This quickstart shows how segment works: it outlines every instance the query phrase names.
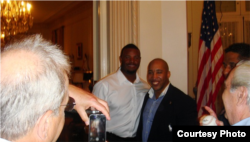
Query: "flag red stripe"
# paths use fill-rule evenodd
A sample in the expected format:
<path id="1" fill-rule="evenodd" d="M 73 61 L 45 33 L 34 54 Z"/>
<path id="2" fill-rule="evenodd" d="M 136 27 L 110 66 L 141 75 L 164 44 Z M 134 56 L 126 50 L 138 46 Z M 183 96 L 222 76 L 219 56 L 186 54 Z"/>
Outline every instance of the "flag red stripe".
<path id="1" fill-rule="evenodd" d="M 223 62 L 223 58 L 225 57 L 221 56 L 219 60 L 217 62 L 215 66 L 214 71 L 212 77 L 213 83 L 215 80 L 215 78 L 219 71 L 219 69 L 223 66 L 221 66 Z M 221 77 L 222 77 L 222 76 L 221 75 Z"/>
<path id="2" fill-rule="evenodd" d="M 224 57 L 222 53 L 223 52 L 221 44 L 222 44 L 221 39 L 220 37 L 219 37 L 215 45 L 214 44 L 214 49 L 216 50 L 213 50 L 212 55 L 212 61 L 214 60 L 214 56 L 216 56 L 216 54 L 219 54 L 220 58 L 216 61 L 217 63 L 215 65 L 213 73 L 213 78 L 212 76 L 213 84 L 216 78 L 216 75 L 218 75 L 219 70 L 223 67 L 221 66 L 223 62 Z M 216 52 L 213 51 L 217 50 L 216 51 Z M 222 75 L 221 76 L 222 78 Z"/>
<path id="3" fill-rule="evenodd" d="M 215 110 L 215 106 L 214 103 L 215 101 L 220 88 L 222 86 L 223 80 L 224 82 L 223 76 L 221 76 L 219 81 L 218 82 L 216 86 L 216 88 L 214 92 L 209 98 L 208 102 L 207 103 L 208 106 L 211 106 L 212 104 L 212 109 Z"/>
<path id="4" fill-rule="evenodd" d="M 200 51 L 202 43 L 204 42 L 201 38 L 199 41 L 199 51 Z"/>
<path id="5" fill-rule="evenodd" d="M 199 51 L 198 64 L 198 69 L 197 84 L 198 88 L 197 93 L 197 105 L 198 115 L 201 115 L 202 109 L 200 108 L 204 105 L 207 105 L 211 107 L 215 112 L 215 101 L 220 88 L 222 84 L 224 79 L 222 75 L 223 52 L 222 44 L 220 36 L 220 31 L 219 33 L 215 9 L 215 2 L 213 1 L 204 1 L 203 4 L 204 4 L 202 14 L 202 20 L 200 33 L 199 48 L 198 53 Z"/>
<path id="6" fill-rule="evenodd" d="M 209 82 L 211 78 L 211 69 L 209 69 L 209 70 L 203 84 L 201 88 L 200 95 L 198 99 L 197 108 L 198 111 L 201 107 L 202 100 L 204 99 L 204 95 L 208 93 L 206 91 L 209 86 Z"/>
<path id="7" fill-rule="evenodd" d="M 210 50 L 206 50 L 202 57 L 198 71 L 198 83 L 197 81 L 198 85 L 200 82 L 199 82 L 204 68 L 206 64 L 207 63 L 210 56 Z"/>
<path id="8" fill-rule="evenodd" d="M 221 76 L 219 81 L 218 82 L 218 86 L 217 84 L 216 89 L 214 93 L 215 95 L 213 97 L 213 101 L 214 103 L 217 97 L 218 91 L 219 93 L 220 88 L 222 85 L 224 81 L 224 80 L 223 76 Z"/>
<path id="9" fill-rule="evenodd" d="M 211 56 L 211 60 L 213 61 L 215 56 L 219 49 L 221 49 L 221 38 L 219 37 L 216 43 L 213 48 Z"/>
<path id="10" fill-rule="evenodd" d="M 210 54 L 210 50 L 206 50 L 202 57 L 202 58 L 199 69 L 198 74 L 198 84 L 200 84 L 202 74 L 206 74 L 205 70 L 206 72 L 206 70 L 203 69 L 208 67 L 206 66 L 210 66 L 209 61 Z M 197 110 L 199 110 L 201 106 L 202 100 L 205 94 L 206 94 L 205 91 L 209 84 L 208 83 L 209 81 L 207 80 L 211 77 L 209 76 L 207 76 L 203 79 L 205 80 L 201 83 L 203 83 L 201 87 L 198 86 L 198 88 L 202 88 L 199 90 L 201 90 L 197 97 L 198 97 L 197 102 L 198 100 L 197 106 Z M 209 74 L 211 74 L 209 70 L 208 73 Z M 200 42 L 201 44 L 199 45 L 202 45 L 202 42 Z M 206 49 L 208 48 L 202 47 Z M 204 44 L 203 44 L 204 46 L 206 45 Z"/>
<path id="11" fill-rule="evenodd" d="M 223 76 L 221 76 L 219 81 L 218 81 L 214 91 L 212 89 L 212 92 L 208 95 L 210 96 L 208 101 L 206 105 L 210 106 L 211 105 L 212 105 L 212 109 L 216 110 L 215 109 L 215 107 L 213 102 L 215 102 L 217 95 L 223 81 Z M 212 83 L 214 83 L 216 76 L 219 70 L 222 66 L 221 65 L 223 61 L 223 56 L 220 56 L 220 57 L 216 64 L 213 72 L 212 73 Z M 220 37 L 217 42 L 214 47 L 215 47 L 213 51 L 218 50 L 215 52 L 213 52 L 211 56 L 213 56 L 214 57 L 216 53 L 218 53 L 221 46 L 219 43 L 221 43 Z"/>
<path id="12" fill-rule="evenodd" d="M 211 71 L 210 69 L 204 81 L 204 83 L 202 87 L 200 92 L 200 96 L 198 100 L 198 105 L 200 109 L 201 106 L 200 105 L 204 96 L 207 92 L 205 91 L 207 90 L 206 87 L 207 89 L 209 85 L 209 81 L 211 77 Z"/>

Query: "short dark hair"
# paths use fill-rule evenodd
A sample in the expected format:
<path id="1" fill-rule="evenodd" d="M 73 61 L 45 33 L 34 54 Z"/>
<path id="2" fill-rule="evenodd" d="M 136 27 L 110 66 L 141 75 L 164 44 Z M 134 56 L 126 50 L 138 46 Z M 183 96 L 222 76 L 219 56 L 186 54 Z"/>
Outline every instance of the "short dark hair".
<path id="1" fill-rule="evenodd" d="M 121 57 L 122 55 L 122 54 L 124 50 L 129 48 L 136 49 L 140 51 L 138 47 L 134 44 L 130 43 L 131 44 L 128 44 L 122 48 L 120 55 Z"/>
<path id="2" fill-rule="evenodd" d="M 225 49 L 225 53 L 230 52 L 234 52 L 239 54 L 239 60 L 246 59 L 250 59 L 250 45 L 245 43 L 235 43 L 229 46 L 229 47 Z"/>

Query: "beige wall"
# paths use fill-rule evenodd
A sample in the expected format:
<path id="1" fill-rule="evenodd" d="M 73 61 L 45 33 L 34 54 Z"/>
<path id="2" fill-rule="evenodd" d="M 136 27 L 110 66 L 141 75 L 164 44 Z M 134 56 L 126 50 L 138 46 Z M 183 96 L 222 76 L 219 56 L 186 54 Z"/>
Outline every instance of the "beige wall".
<path id="1" fill-rule="evenodd" d="M 139 28 L 140 33 L 139 44 L 142 54 L 142 60 L 139 72 L 142 78 L 146 80 L 146 69 L 149 62 L 154 58 L 160 57 L 167 61 L 169 65 L 171 73 L 170 81 L 176 86 L 189 95 L 194 98 L 193 88 L 195 85 L 197 79 L 198 55 L 198 49 L 200 30 L 201 18 L 201 14 L 203 6 L 203 1 L 175 1 L 177 2 L 169 1 L 159 1 L 155 2 L 151 1 L 144 1 L 140 3 L 139 8 L 140 24 Z M 187 33 L 185 32 L 191 33 L 191 45 L 188 49 L 187 44 Z"/>
<path id="2" fill-rule="evenodd" d="M 141 53 L 141 62 L 139 70 L 140 77 L 146 80 L 147 68 L 148 63 L 153 59 L 158 57 L 159 58 L 163 57 L 162 56 L 162 33 L 161 6 L 161 2 L 159 1 L 154 2 L 150 1 L 140 1 L 139 4 L 139 45 L 138 43 Z"/>
<path id="3" fill-rule="evenodd" d="M 187 5 L 188 25 L 188 32 L 191 33 L 191 45 L 188 50 L 188 93 L 193 97 L 194 97 L 193 88 L 195 86 L 197 78 L 198 66 L 198 50 L 200 33 L 201 17 L 203 6 L 203 1 L 187 1 Z"/>
<path id="4" fill-rule="evenodd" d="M 140 34 L 139 39 L 139 46 L 141 50 L 142 58 L 139 73 L 142 78 L 146 79 L 147 70 L 147 66 L 150 61 L 155 58 L 162 58 L 168 62 L 171 73 L 170 82 L 184 92 L 188 94 L 188 85 L 187 78 L 188 80 L 187 69 L 187 30 L 186 7 L 186 1 L 179 1 L 175 2 L 171 1 L 139 1 L 139 30 Z"/>

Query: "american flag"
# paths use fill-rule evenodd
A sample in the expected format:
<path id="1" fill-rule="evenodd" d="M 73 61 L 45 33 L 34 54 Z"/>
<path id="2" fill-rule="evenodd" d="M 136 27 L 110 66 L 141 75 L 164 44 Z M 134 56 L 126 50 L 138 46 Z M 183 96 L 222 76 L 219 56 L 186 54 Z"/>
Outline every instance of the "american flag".
<path id="1" fill-rule="evenodd" d="M 223 51 L 221 39 L 220 34 L 218 28 L 217 17 L 216 19 L 215 2 L 213 1 L 204 1 L 204 4 L 202 16 L 201 31 L 200 35 L 198 59 L 198 71 L 197 86 L 198 84 L 197 91 L 197 106 L 198 116 L 200 116 L 204 113 L 202 107 L 206 105 L 206 106 L 210 106 L 215 112 L 215 101 L 219 90 L 224 80 L 223 77 L 222 73 L 223 55 Z"/>

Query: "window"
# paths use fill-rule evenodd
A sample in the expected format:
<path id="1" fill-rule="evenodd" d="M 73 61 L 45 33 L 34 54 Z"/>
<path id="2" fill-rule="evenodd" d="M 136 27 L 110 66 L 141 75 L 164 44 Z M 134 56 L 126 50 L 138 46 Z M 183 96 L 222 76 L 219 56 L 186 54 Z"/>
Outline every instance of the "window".
<path id="1" fill-rule="evenodd" d="M 230 45 L 237 42 L 244 42 L 250 44 L 250 1 L 216 1 L 216 7 L 217 19 L 219 24 L 219 28 L 222 40 L 222 44 L 224 49 L 228 47 Z"/>
<path id="2" fill-rule="evenodd" d="M 236 5 L 237 7 L 236 1 L 215 1 L 216 8 L 216 12 L 236 12 L 237 10 L 236 9 Z"/>

